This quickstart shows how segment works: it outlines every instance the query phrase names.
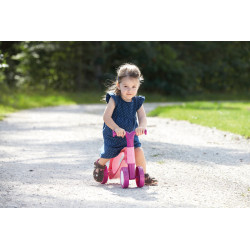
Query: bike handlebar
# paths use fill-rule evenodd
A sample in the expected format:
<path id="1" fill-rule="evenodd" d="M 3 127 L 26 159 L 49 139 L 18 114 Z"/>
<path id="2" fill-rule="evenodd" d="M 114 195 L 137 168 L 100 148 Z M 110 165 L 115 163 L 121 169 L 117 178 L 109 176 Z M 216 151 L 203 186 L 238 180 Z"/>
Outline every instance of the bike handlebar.
<path id="1" fill-rule="evenodd" d="M 115 131 L 113 131 L 113 137 L 117 136 L 117 135 Z M 147 130 L 145 128 L 144 133 L 146 136 L 147 134 Z M 126 133 L 130 133 L 129 134 L 133 132 L 135 133 L 135 131 L 129 132 L 126 131 Z"/>

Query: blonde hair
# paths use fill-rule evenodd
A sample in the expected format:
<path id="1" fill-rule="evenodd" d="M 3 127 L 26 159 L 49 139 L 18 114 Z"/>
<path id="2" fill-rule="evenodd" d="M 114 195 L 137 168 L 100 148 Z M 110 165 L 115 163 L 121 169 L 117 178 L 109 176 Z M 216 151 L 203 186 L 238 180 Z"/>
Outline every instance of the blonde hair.
<path id="1" fill-rule="evenodd" d="M 129 77 L 136 78 L 139 80 L 139 84 L 141 84 L 142 81 L 144 81 L 143 75 L 141 73 L 140 69 L 135 65 L 131 63 L 125 63 L 121 65 L 120 65 L 117 70 L 117 75 L 116 80 L 111 82 L 107 87 L 108 87 L 105 92 L 105 94 L 102 99 L 103 100 L 105 101 L 106 99 L 106 93 L 111 92 L 115 93 L 117 95 L 121 95 L 121 91 L 118 89 L 117 84 L 121 82 L 124 77 Z"/>

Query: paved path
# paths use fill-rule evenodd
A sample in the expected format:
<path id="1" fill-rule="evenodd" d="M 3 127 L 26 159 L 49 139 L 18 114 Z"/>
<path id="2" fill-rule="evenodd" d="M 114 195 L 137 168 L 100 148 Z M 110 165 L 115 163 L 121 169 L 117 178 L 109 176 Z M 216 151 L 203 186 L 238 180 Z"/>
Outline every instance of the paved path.
<path id="1" fill-rule="evenodd" d="M 138 189 L 133 181 L 130 185 L 130 189 L 123 190 L 116 179 L 104 185 L 95 182 L 92 177 L 93 163 L 99 155 L 99 150 L 102 145 L 102 114 L 106 105 L 73 105 L 26 110 L 12 114 L 0 123 L 0 207 L 126 207 L 250 207 L 250 142 L 237 135 L 219 131 L 214 128 L 208 128 L 182 121 L 175 121 L 170 119 L 148 118 L 148 135 L 140 137 L 146 156 L 148 164 L 148 172 L 159 180 L 159 186 Z M 144 104 L 147 111 L 152 109 L 158 104 Z"/>

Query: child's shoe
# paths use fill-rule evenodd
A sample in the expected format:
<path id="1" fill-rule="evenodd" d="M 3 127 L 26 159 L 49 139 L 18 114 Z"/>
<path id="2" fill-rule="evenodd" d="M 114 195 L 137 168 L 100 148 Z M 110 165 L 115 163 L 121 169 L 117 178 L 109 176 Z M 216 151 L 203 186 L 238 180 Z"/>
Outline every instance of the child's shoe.
<path id="1" fill-rule="evenodd" d="M 145 183 L 143 184 L 150 186 L 157 186 L 158 185 L 158 181 L 154 178 L 150 177 L 149 174 L 145 173 L 144 177 L 145 179 Z"/>
<path id="2" fill-rule="evenodd" d="M 99 158 L 94 164 L 95 167 L 94 168 L 93 175 L 94 179 L 98 182 L 102 182 L 104 177 L 104 171 L 106 167 L 106 165 L 102 166 L 102 165 L 98 163 Z"/>

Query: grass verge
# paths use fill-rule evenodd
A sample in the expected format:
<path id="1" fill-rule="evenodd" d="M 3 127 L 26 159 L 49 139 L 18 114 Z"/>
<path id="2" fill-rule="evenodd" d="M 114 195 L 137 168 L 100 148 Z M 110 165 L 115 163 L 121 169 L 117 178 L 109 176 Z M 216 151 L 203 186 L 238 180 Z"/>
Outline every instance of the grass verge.
<path id="1" fill-rule="evenodd" d="M 181 105 L 173 106 L 158 107 L 154 110 L 149 113 L 148 116 L 155 116 L 174 119 L 179 120 L 186 120 L 192 123 L 210 127 L 214 127 L 222 131 L 226 131 L 241 135 L 249 139 L 250 139 L 250 102 L 213 102 L 202 101 L 198 102 L 186 102 Z"/>
<path id="2" fill-rule="evenodd" d="M 82 104 L 101 103 L 100 99 L 103 93 L 95 92 L 86 92 L 72 93 L 68 92 L 48 91 L 42 93 L 37 91 L 6 91 L 0 93 L 0 121 L 9 113 L 24 109 L 43 107 L 52 106 L 64 105 L 77 104 Z"/>

